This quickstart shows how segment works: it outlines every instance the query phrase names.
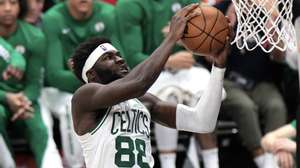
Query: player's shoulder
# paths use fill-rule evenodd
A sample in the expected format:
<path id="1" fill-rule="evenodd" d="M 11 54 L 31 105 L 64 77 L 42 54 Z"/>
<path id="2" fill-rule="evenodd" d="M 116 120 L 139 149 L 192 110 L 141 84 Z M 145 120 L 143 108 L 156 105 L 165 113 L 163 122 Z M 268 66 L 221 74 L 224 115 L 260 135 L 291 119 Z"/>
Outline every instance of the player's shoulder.
<path id="1" fill-rule="evenodd" d="M 102 84 L 96 83 L 89 83 L 85 84 L 78 88 L 75 92 L 72 99 L 72 103 L 74 101 L 76 101 L 89 97 L 94 94 L 97 90 L 103 86 Z"/>
<path id="2" fill-rule="evenodd" d="M 43 20 L 47 20 L 51 19 L 53 20 L 61 18 L 64 14 L 64 9 L 66 8 L 66 4 L 63 2 L 61 2 L 57 4 L 50 8 L 43 16 Z"/>

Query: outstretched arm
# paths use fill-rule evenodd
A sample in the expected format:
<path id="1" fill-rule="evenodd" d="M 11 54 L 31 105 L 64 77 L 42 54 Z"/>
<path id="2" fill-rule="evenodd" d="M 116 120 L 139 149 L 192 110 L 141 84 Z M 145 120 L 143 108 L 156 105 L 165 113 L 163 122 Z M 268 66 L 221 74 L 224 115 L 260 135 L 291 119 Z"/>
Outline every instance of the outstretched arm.
<path id="1" fill-rule="evenodd" d="M 145 94 L 148 89 L 154 82 L 157 78 L 164 67 L 165 64 L 175 43 L 182 37 L 187 21 L 191 18 L 200 15 L 195 13 L 189 14 L 192 10 L 198 6 L 197 4 L 193 4 L 186 7 L 179 11 L 172 19 L 170 32 L 167 37 L 157 49 L 153 53 L 150 57 L 136 67 L 127 75 L 123 78 L 110 83 L 105 85 L 93 83 L 87 84 L 78 90 L 74 96 L 72 100 L 80 104 L 79 106 L 86 110 L 94 110 L 108 107 L 129 99 L 139 97 Z M 86 97 L 86 99 L 82 100 L 81 99 L 76 101 L 76 97 Z"/>
<path id="2" fill-rule="evenodd" d="M 152 119 L 160 123 L 170 127 L 191 132 L 205 133 L 213 131 L 215 127 L 222 99 L 222 93 L 223 79 L 225 71 L 224 66 L 225 68 L 226 59 L 228 54 L 227 52 L 229 47 L 227 47 L 224 51 L 214 58 L 215 59 L 213 68 L 212 68 L 210 80 L 207 88 L 195 107 L 189 107 L 182 104 L 172 104 L 165 102 L 161 101 L 153 96 L 148 94 L 140 100 L 144 102 L 151 112 Z"/>
<path id="3" fill-rule="evenodd" d="M 223 77 L 225 69 L 221 69 L 214 66 L 212 70 L 211 77 L 208 88 L 200 99 L 195 107 L 189 107 L 185 105 L 181 104 L 174 104 L 163 101 L 161 101 L 153 95 L 147 94 L 143 97 L 141 99 L 149 109 L 151 112 L 151 116 L 153 120 L 169 127 L 191 132 L 195 132 L 204 133 L 211 132 L 214 130 L 219 112 L 220 107 L 222 99 L 222 95 Z"/>

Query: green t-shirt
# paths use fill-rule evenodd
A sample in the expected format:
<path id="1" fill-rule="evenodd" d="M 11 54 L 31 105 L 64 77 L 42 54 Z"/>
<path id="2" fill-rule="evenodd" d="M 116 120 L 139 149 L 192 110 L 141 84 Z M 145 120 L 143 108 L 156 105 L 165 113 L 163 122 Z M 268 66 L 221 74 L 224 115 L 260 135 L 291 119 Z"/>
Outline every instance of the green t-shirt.
<path id="1" fill-rule="evenodd" d="M 116 38 L 114 34 L 115 30 L 115 23 L 114 6 L 101 2 L 94 1 L 93 6 L 93 12 L 90 18 L 86 20 L 82 21 L 78 21 L 73 18 L 70 14 L 68 9 L 67 2 L 60 3 L 56 5 L 48 11 L 43 17 L 43 30 L 46 36 L 48 49 L 47 54 L 46 64 L 46 68 L 47 80 L 48 84 L 61 90 L 73 93 L 80 85 L 81 83 L 76 77 L 73 73 L 68 67 L 68 60 L 72 55 L 76 47 L 82 42 L 89 38 L 98 36 L 103 37 L 110 39 L 115 46 L 119 48 L 117 44 Z"/>
<path id="2" fill-rule="evenodd" d="M 45 51 L 45 38 L 41 30 L 25 22 L 21 21 L 17 21 L 17 30 L 6 39 L 15 49 L 16 51 L 20 53 L 25 57 L 26 63 L 26 67 L 23 78 L 20 82 L 16 83 L 14 88 L 6 88 L 6 91 L 14 92 L 18 92 L 23 91 L 26 96 L 33 102 L 37 100 L 40 94 L 41 89 L 43 82 L 42 74 L 43 62 Z"/>
<path id="3" fill-rule="evenodd" d="M 168 23 L 171 19 L 174 14 L 181 8 L 189 4 L 199 2 L 199 0 L 118 0 L 116 7 L 116 16 L 117 20 L 118 36 L 124 52 L 125 54 L 124 56 L 130 68 L 135 66 L 147 58 L 160 44 L 164 38 L 162 30 Z"/>
<path id="4" fill-rule="evenodd" d="M 1 78 L 0 87 L 0 103 L 4 103 L 5 101 L 6 90 L 11 87 L 11 84 L 14 89 L 15 85 L 18 81 L 13 78 L 11 78 L 5 81 L 2 78 L 2 74 L 9 64 L 15 68 L 23 71 L 25 70 L 26 62 L 24 57 L 13 49 L 14 48 L 1 37 L 0 38 L 0 80 Z"/>

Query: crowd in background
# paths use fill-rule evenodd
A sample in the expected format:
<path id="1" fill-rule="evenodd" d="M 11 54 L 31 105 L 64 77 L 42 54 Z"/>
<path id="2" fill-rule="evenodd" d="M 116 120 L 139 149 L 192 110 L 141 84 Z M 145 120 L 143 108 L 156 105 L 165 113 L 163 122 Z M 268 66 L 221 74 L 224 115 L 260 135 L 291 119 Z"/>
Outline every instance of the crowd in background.
<path id="1" fill-rule="evenodd" d="M 10 138 L 11 131 L 21 135 L 27 140 L 35 160 L 36 167 L 66 168 L 81 168 L 85 166 L 81 148 L 73 131 L 71 112 L 71 104 L 72 94 L 83 83 L 72 73 L 72 62 L 70 58 L 75 48 L 82 42 L 90 38 L 99 36 L 109 39 L 125 59 L 128 65 L 133 68 L 147 58 L 160 44 L 169 30 L 169 21 L 176 11 L 189 4 L 200 2 L 196 0 L 105 0 L 61 0 L 0 0 L 0 136 L 0 167 L 7 168 L 17 167 Z M 233 45 L 228 59 L 224 85 L 224 94 L 219 119 L 234 121 L 239 131 L 240 141 L 249 152 L 258 168 L 290 168 L 295 167 L 296 141 L 296 114 L 299 110 L 299 88 L 297 64 L 297 59 L 300 55 L 300 40 L 298 50 L 282 52 L 276 49 L 269 53 L 265 53 L 259 48 L 252 51 L 242 50 Z M 165 69 L 149 91 L 161 99 L 177 103 L 187 104 L 193 106 L 200 97 L 208 82 L 211 62 L 207 57 L 196 57 L 179 43 L 165 65 Z M 216 133 L 209 134 L 196 134 L 191 136 L 191 142 L 187 153 L 197 156 L 191 158 L 191 164 L 194 168 L 199 167 L 198 153 L 200 154 L 205 168 L 214 168 L 223 167 L 219 163 L 219 152 Z M 161 168 L 175 168 L 178 135 L 177 131 L 155 123 L 154 130 Z M 230 1 L 217 0 L 202 1 L 202 5 L 213 5 L 222 11 L 235 26 L 237 21 L 234 8 Z M 62 149 L 61 155 L 53 138 L 53 117 L 59 121 Z M 293 21 L 299 16 L 300 0 L 294 0 Z"/>

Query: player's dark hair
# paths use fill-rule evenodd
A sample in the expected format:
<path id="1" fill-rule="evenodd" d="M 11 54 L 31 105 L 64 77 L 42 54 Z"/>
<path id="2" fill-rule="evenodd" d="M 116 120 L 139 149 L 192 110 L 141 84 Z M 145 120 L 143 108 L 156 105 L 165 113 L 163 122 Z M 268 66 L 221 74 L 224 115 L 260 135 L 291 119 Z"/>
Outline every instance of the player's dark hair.
<path id="1" fill-rule="evenodd" d="M 25 16 L 28 11 L 28 6 L 27 2 L 28 4 L 27 0 L 18 0 L 20 9 L 18 17 L 18 19 L 24 19 Z"/>
<path id="2" fill-rule="evenodd" d="M 75 50 L 75 51 L 72 56 L 71 60 L 73 63 L 73 71 L 78 79 L 79 79 L 83 82 L 84 82 L 82 78 L 82 69 L 88 57 L 100 44 L 107 43 L 111 43 L 108 39 L 96 37 L 97 38 L 91 38 L 84 42 L 79 45 Z"/>

